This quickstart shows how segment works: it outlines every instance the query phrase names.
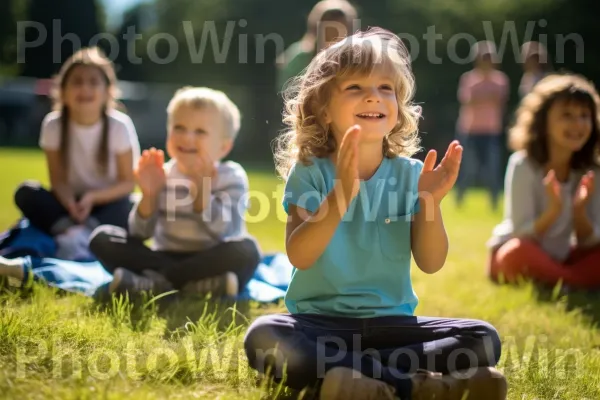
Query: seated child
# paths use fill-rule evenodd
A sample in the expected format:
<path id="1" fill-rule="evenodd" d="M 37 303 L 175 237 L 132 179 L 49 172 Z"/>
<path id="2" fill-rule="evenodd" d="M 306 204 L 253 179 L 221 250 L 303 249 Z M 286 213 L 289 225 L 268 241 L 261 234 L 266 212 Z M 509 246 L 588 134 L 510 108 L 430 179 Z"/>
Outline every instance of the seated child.
<path id="1" fill-rule="evenodd" d="M 148 290 L 156 293 L 173 288 L 186 292 L 233 296 L 239 293 L 251 278 L 260 261 L 260 253 L 257 243 L 247 232 L 244 216 L 249 185 L 246 173 L 242 166 L 232 161 L 221 161 L 231 151 L 240 127 L 240 111 L 224 93 L 207 88 L 186 87 L 177 91 L 168 106 L 168 131 L 166 147 L 170 160 L 165 164 L 163 152 L 154 148 L 143 151 L 136 173 L 137 181 L 143 195 L 131 212 L 129 219 L 129 231 L 113 226 L 101 226 L 94 231 L 90 244 L 91 250 L 108 271 L 115 276 L 110 288 L 111 292 Z M 152 250 L 145 246 L 143 241 L 153 238 Z"/>
<path id="2" fill-rule="evenodd" d="M 600 191 L 600 184 L 594 182 L 600 175 L 600 98 L 592 83 L 580 76 L 568 74 L 556 75 L 545 77 L 524 97 L 518 110 L 516 123 L 510 132 L 511 146 L 514 151 L 509 160 L 505 181 L 505 220 L 495 228 L 489 243 L 490 251 L 488 270 L 491 279 L 513 282 L 520 278 L 530 278 L 545 285 L 554 286 L 560 281 L 568 287 L 578 289 L 600 289 Z"/>
<path id="3" fill-rule="evenodd" d="M 290 313 L 261 316 L 252 323 L 245 336 L 245 350 L 251 367 L 262 373 L 270 372 L 276 380 L 298 390 L 320 384 L 320 399 L 433 399 L 440 400 L 479 399 L 498 400 L 506 397 L 506 381 L 500 372 L 492 368 L 499 360 L 501 343 L 496 329 L 485 321 L 413 316 L 418 300 L 411 283 L 411 254 L 419 269 L 427 274 L 437 273 L 444 265 L 449 245 L 439 204 L 456 182 L 463 149 L 457 142 L 451 143 L 440 164 L 436 166 L 436 152 L 430 151 L 423 162 L 409 157 L 418 150 L 417 122 L 421 110 L 412 103 L 414 84 L 408 51 L 397 36 L 378 28 L 349 37 L 319 53 L 296 83 L 287 102 L 285 119 L 290 128 L 277 155 L 280 173 L 287 179 L 283 206 L 289 216 L 286 229 L 286 252 L 295 269 L 284 301 Z"/>
<path id="4" fill-rule="evenodd" d="M 66 259 L 82 259 L 89 258 L 88 242 L 91 231 L 102 223 L 126 227 L 131 204 L 129 198 L 135 187 L 133 169 L 140 155 L 140 147 L 136 131 L 130 117 L 116 109 L 118 90 L 114 68 L 110 60 L 96 48 L 84 48 L 74 54 L 62 67 L 56 79 L 56 90 L 54 98 L 54 110 L 44 118 L 40 136 L 40 147 L 44 150 L 50 181 L 50 190 L 45 189 L 39 182 L 29 181 L 19 186 L 14 195 L 15 204 L 32 225 L 55 238 L 58 246 L 56 257 Z"/>

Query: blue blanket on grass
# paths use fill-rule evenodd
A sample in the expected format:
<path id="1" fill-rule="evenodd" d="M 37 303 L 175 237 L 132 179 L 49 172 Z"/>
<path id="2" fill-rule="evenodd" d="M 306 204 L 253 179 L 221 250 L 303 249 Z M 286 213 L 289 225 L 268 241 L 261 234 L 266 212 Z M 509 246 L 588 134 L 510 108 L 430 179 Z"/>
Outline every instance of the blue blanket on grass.
<path id="1" fill-rule="evenodd" d="M 51 286 L 70 292 L 80 293 L 91 297 L 112 280 L 112 275 L 105 270 L 100 262 L 94 260 L 78 261 L 71 261 L 54 258 L 57 246 L 52 238 L 29 224 L 27 220 L 22 219 L 9 230 L 0 234 L 0 255 L 9 258 L 13 258 L 21 256 L 26 257 L 29 261 L 27 266 L 35 279 L 46 283 Z M 273 253 L 264 255 L 253 277 L 239 296 L 238 300 L 253 300 L 261 302 L 273 302 L 283 298 L 289 284 L 293 268 L 285 254 L 281 253 Z"/>

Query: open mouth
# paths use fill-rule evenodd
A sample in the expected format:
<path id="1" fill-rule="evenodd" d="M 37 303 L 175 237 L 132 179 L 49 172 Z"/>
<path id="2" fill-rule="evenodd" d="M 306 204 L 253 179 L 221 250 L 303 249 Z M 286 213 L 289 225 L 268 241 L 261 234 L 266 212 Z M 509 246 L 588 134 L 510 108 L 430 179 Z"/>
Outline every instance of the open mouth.
<path id="1" fill-rule="evenodd" d="M 185 154 L 195 154 L 197 153 L 197 149 L 193 148 L 191 148 L 177 147 L 178 152 Z"/>
<path id="2" fill-rule="evenodd" d="M 82 96 L 83 97 L 78 97 L 77 100 L 80 103 L 90 103 L 94 101 L 94 97 Z"/>
<path id="3" fill-rule="evenodd" d="M 585 136 L 585 134 L 580 133 L 568 132 L 566 134 L 565 132 L 565 137 L 569 140 L 579 141 L 583 139 Z"/>
<path id="4" fill-rule="evenodd" d="M 358 118 L 368 120 L 374 120 L 381 119 L 385 118 L 385 115 L 381 113 L 373 112 L 367 112 L 365 113 L 361 113 L 356 115 Z"/>

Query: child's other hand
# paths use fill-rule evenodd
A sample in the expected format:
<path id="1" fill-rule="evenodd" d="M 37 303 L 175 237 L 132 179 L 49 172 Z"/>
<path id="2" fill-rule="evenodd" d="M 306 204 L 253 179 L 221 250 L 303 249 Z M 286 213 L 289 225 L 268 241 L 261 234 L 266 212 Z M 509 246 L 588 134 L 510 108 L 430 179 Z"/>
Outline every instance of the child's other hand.
<path id="1" fill-rule="evenodd" d="M 360 186 L 358 171 L 358 149 L 359 137 L 361 130 L 360 126 L 356 125 L 347 130 L 343 138 L 339 148 L 336 165 L 336 178 L 338 181 L 336 184 L 343 195 L 344 200 L 346 205 L 349 205 L 359 192 Z"/>
<path id="2" fill-rule="evenodd" d="M 74 221 L 79 222 L 79 214 L 78 209 L 77 202 L 74 197 L 71 198 L 67 200 L 66 208 L 70 217 L 71 217 Z"/>
<path id="3" fill-rule="evenodd" d="M 437 155 L 436 150 L 430 150 L 425 158 L 423 167 L 419 181 L 418 188 L 419 192 L 431 195 L 437 206 L 452 188 L 457 180 L 461 162 L 463 149 L 460 145 L 458 141 L 453 141 L 449 146 L 445 155 L 436 168 L 435 166 Z"/>
<path id="4" fill-rule="evenodd" d="M 216 176 L 216 166 L 214 161 L 205 149 L 200 149 L 198 155 L 192 159 L 191 158 L 186 166 L 186 169 L 190 178 L 201 188 L 204 183 L 205 178 L 209 180 L 208 182 L 212 187 L 212 181 Z"/>
<path id="5" fill-rule="evenodd" d="M 545 177 L 543 181 L 544 186 L 549 200 L 549 207 L 558 212 L 562 211 L 562 199 L 560 193 L 560 186 L 555 174 L 555 170 L 550 170 Z"/>
<path id="6" fill-rule="evenodd" d="M 89 216 L 94 205 L 94 198 L 92 192 L 88 192 L 77 202 L 76 207 L 76 218 L 75 218 L 78 223 L 84 223 Z"/>
<path id="7" fill-rule="evenodd" d="M 156 197 L 166 184 L 166 176 L 163 168 L 164 160 L 164 154 L 162 150 L 152 148 L 149 150 L 144 150 L 140 158 L 135 174 L 137 182 L 144 196 L 152 197 Z"/>
<path id="8" fill-rule="evenodd" d="M 573 206 L 576 211 L 581 211 L 585 209 L 591 198 L 594 192 L 595 182 L 595 176 L 593 171 L 588 171 L 581 179 L 578 185 L 573 202 Z"/>

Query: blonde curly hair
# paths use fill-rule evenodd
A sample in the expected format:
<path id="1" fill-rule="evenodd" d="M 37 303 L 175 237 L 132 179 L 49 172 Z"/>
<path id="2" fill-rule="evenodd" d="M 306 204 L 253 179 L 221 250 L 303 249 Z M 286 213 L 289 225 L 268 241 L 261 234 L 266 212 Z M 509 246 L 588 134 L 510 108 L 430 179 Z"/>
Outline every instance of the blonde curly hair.
<path id="1" fill-rule="evenodd" d="M 516 151 L 524 150 L 535 161 L 540 165 L 545 165 L 549 160 L 547 126 L 547 116 L 552 105 L 559 101 L 572 102 L 589 108 L 592 116 L 592 132 L 588 140 L 580 150 L 575 153 L 571 159 L 571 167 L 575 169 L 584 169 L 600 165 L 600 99 L 597 91 L 592 82 L 581 76 L 567 73 L 565 74 L 552 74 L 539 81 L 534 87 L 532 91 L 523 98 L 517 111 L 515 123 L 509 131 L 509 146 L 511 150 Z"/>
<path id="2" fill-rule="evenodd" d="M 380 28 L 373 28 L 367 31 L 355 34 L 325 49 L 315 56 L 303 74 L 291 81 L 284 94 L 285 106 L 283 122 L 289 127 L 276 139 L 275 160 L 277 171 L 285 179 L 294 164 L 300 162 L 307 165 L 311 157 L 327 157 L 334 153 L 337 144 L 327 125 L 324 121 L 324 113 L 331 95 L 332 88 L 336 80 L 355 75 L 367 75 L 378 67 L 385 67 L 392 71 L 399 111 L 397 124 L 384 138 L 382 151 L 384 156 L 390 158 L 400 155 L 409 157 L 419 151 L 418 122 L 420 115 L 420 107 L 413 104 L 415 84 L 410 63 L 410 56 L 405 46 L 396 35 Z"/>

